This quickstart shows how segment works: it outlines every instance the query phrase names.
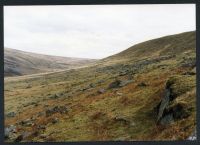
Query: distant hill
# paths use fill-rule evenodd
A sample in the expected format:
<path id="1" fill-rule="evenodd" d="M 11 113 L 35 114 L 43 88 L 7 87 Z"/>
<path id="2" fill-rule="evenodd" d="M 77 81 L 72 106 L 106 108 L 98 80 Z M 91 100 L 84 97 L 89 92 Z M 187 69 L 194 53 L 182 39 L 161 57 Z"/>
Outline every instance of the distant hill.
<path id="1" fill-rule="evenodd" d="M 65 69 L 77 68 L 78 67 L 85 65 L 89 63 L 94 62 L 94 60 L 92 60 L 81 58 L 62 57 L 56 56 L 45 55 L 27 52 L 22 51 L 14 49 L 6 48 L 4 50 L 4 75 L 7 76 L 18 76 L 30 74 L 40 73 L 54 71 Z"/>

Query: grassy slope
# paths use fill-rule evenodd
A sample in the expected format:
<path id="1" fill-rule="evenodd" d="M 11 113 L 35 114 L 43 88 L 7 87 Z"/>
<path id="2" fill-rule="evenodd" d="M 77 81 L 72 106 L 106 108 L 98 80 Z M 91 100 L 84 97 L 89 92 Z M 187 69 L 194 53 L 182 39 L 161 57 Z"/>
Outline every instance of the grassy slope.
<path id="1" fill-rule="evenodd" d="M 79 67 L 83 65 L 85 65 L 89 63 L 94 62 L 94 60 L 85 59 L 81 58 L 74 58 L 66 57 L 52 56 L 39 54 L 27 52 L 22 51 L 8 48 L 5 48 L 4 55 L 4 70 L 5 76 L 17 76 L 31 74 L 48 72 L 60 70 L 65 69 L 69 69 Z"/>
<path id="2" fill-rule="evenodd" d="M 87 68 L 83 68 L 56 73 L 39 75 L 33 77 L 11 78 L 5 79 L 5 114 L 13 111 L 17 113 L 16 117 L 10 118 L 6 118 L 5 125 L 10 125 L 32 117 L 35 119 L 32 126 L 25 127 L 17 124 L 18 134 L 28 131 L 32 133 L 37 132 L 38 134 L 33 134 L 24 139 L 24 141 L 75 141 L 118 140 L 179 140 L 186 139 L 194 130 L 196 123 L 196 118 L 195 114 L 196 110 L 195 102 L 196 94 L 196 75 L 182 75 L 186 72 L 194 71 L 195 68 L 187 67 L 183 67 L 184 63 L 191 59 L 195 59 L 195 32 L 189 32 L 181 34 L 165 37 L 145 42 L 134 46 L 114 56 L 102 60 L 95 65 Z M 190 116 L 184 119 L 178 120 L 169 125 L 156 125 L 156 117 L 154 109 L 160 101 L 164 95 L 166 81 L 171 77 L 177 77 L 176 91 L 181 92 L 174 102 L 186 102 L 187 106 L 191 106 Z M 45 112 L 49 107 L 58 106 L 66 106 L 69 110 L 67 114 L 61 114 L 57 113 L 46 118 L 45 113 L 38 117 L 39 112 Z M 116 79 L 125 80 L 130 79 L 134 81 L 123 87 L 114 89 L 107 89 L 110 83 Z M 38 125 L 46 125 L 45 130 L 37 129 Z M 60 120 L 54 125 L 51 120 L 56 117 Z M 97 93 L 100 88 L 107 90 L 101 94 Z M 139 86 L 140 82 L 145 82 L 148 86 Z M 60 97 L 54 99 L 50 96 L 56 94 Z M 152 61 L 152 60 L 166 57 L 159 61 Z M 87 88 L 92 83 L 96 86 Z M 145 60 L 152 63 L 146 65 Z M 127 73 L 120 75 L 126 69 Z M 181 88 L 187 88 L 184 92 Z"/>

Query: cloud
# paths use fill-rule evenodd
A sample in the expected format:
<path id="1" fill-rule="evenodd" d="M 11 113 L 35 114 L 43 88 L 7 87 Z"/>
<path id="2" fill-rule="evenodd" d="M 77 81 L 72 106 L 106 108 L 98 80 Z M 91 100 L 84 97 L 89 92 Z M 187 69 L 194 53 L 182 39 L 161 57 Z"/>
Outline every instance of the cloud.
<path id="1" fill-rule="evenodd" d="M 167 35 L 195 30 L 196 26 L 195 17 L 195 4 L 172 4 L 168 5 L 164 5 L 89 5 L 83 5 L 53 6 L 4 6 L 4 43 L 6 47 L 8 47 L 33 52 L 45 54 L 72 57 L 97 58 L 103 58 L 122 51 L 135 44 L 141 42 L 151 39 Z"/>

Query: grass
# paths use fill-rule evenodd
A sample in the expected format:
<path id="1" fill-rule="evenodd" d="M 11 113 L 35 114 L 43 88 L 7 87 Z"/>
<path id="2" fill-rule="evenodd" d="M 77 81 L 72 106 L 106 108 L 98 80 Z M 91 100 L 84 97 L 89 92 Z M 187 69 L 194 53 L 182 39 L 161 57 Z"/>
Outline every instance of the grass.
<path id="1" fill-rule="evenodd" d="M 141 50 L 145 55 L 142 57 L 132 58 L 131 54 L 124 59 L 115 60 L 116 56 L 103 60 L 94 65 L 89 67 L 53 73 L 19 77 L 5 78 L 5 114 L 13 111 L 18 114 L 12 118 L 6 118 L 5 122 L 5 126 L 13 124 L 17 126 L 19 134 L 27 131 L 32 133 L 38 131 L 38 135 L 31 135 L 22 141 L 37 141 L 41 142 L 48 141 L 99 141 L 122 140 L 130 141 L 133 140 L 184 140 L 193 132 L 196 125 L 196 75 L 183 75 L 187 72 L 193 71 L 194 68 L 186 67 L 182 67 L 182 62 L 189 57 L 195 58 L 195 48 L 187 48 L 184 46 L 181 53 L 180 48 L 176 51 L 176 56 L 146 65 L 141 65 L 135 72 L 132 66 L 136 67 L 137 61 L 142 62 L 147 57 L 149 62 L 156 56 L 158 59 L 160 54 L 164 55 L 163 52 L 168 49 L 167 42 L 173 38 L 178 36 L 175 35 L 161 41 L 156 40 L 153 45 L 152 49 L 157 46 L 162 46 L 166 43 L 163 49 L 159 48 L 150 55 L 144 49 L 148 43 L 150 48 L 150 41 L 145 43 Z M 183 103 L 190 108 L 190 115 L 186 118 L 178 120 L 168 125 L 163 126 L 156 124 L 156 115 L 154 109 L 159 103 L 164 96 L 165 88 L 167 82 L 171 82 L 173 90 L 177 97 L 172 105 L 179 103 Z M 45 110 L 57 105 L 68 107 L 68 113 L 64 114 L 56 113 L 49 117 L 45 117 Z M 109 84 L 117 79 L 122 80 L 126 80 L 131 76 L 133 81 L 123 87 L 108 89 Z M 34 125 L 30 127 L 19 125 L 17 123 L 32 117 L 35 117 Z M 181 48 L 182 46 L 181 42 L 192 34 L 180 34 L 181 38 L 170 43 L 177 46 L 176 41 Z M 123 70 L 123 65 L 127 65 L 128 73 L 120 77 L 119 72 Z M 45 130 L 37 129 L 38 125 L 45 125 Z M 57 118 L 60 120 L 56 123 L 51 123 L 52 118 Z M 98 89 L 105 89 L 105 93 L 98 93 Z M 193 45 L 193 36 L 190 40 L 192 43 L 188 43 L 188 47 Z M 118 58 L 128 53 L 124 51 Z M 93 87 L 88 87 L 91 83 L 96 85 Z M 58 97 L 56 99 L 52 98 L 56 93 Z M 135 50 L 140 51 L 137 47 L 132 53 L 135 55 Z M 145 82 L 146 86 L 138 85 Z M 131 49 L 127 50 L 130 54 Z M 37 115 L 42 112 L 42 115 Z M 12 139 L 7 141 L 13 141 Z"/>

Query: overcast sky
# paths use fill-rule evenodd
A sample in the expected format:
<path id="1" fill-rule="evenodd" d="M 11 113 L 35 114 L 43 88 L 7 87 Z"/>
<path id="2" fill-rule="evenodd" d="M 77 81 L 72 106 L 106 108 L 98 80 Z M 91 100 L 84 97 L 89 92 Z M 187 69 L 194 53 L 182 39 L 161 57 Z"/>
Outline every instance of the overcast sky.
<path id="1" fill-rule="evenodd" d="M 103 58 L 117 53 L 128 48 L 129 47 L 140 42 L 167 35 L 179 33 L 188 31 L 192 31 L 196 29 L 195 14 L 195 4 L 175 4 L 171 5 L 111 5 L 71 6 L 4 6 L 4 46 L 7 47 L 26 51 L 52 55 L 72 57 L 93 58 Z"/>

